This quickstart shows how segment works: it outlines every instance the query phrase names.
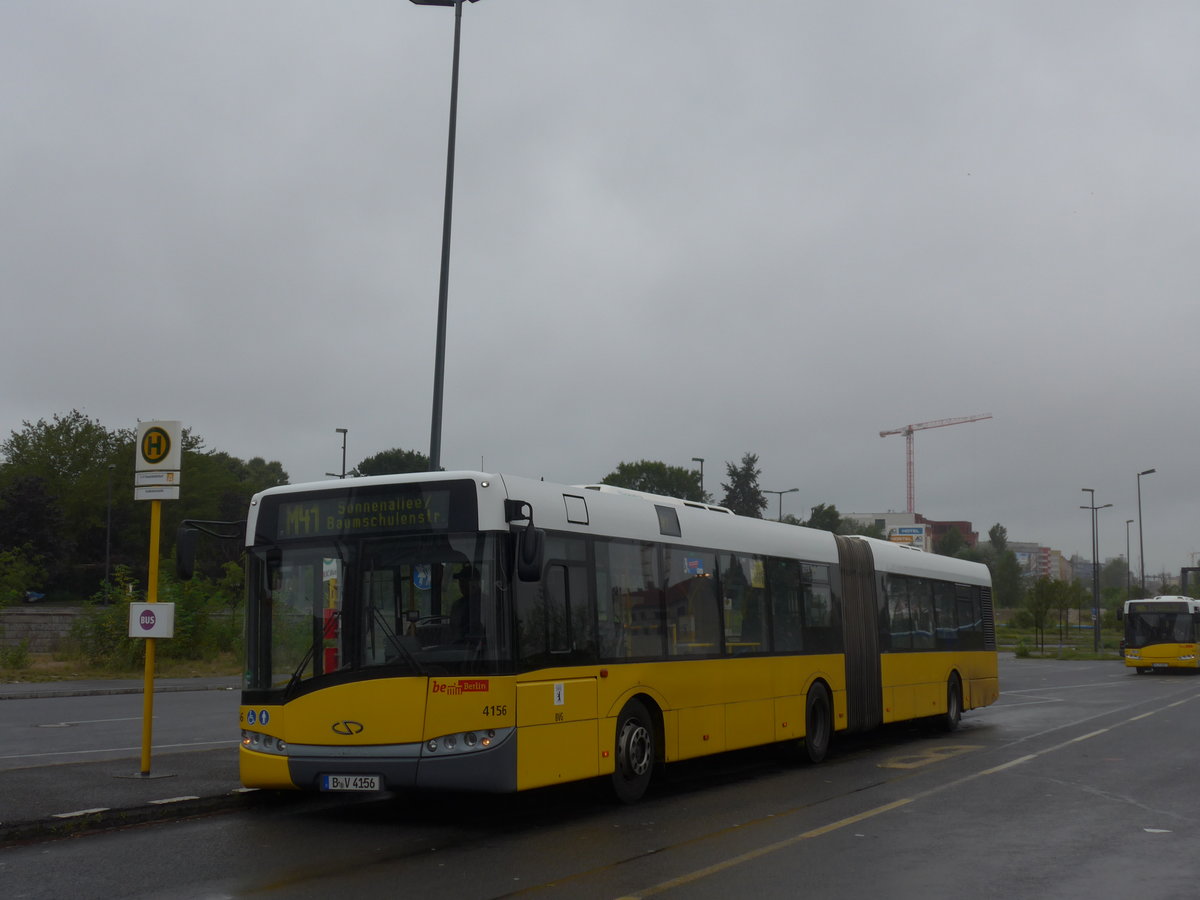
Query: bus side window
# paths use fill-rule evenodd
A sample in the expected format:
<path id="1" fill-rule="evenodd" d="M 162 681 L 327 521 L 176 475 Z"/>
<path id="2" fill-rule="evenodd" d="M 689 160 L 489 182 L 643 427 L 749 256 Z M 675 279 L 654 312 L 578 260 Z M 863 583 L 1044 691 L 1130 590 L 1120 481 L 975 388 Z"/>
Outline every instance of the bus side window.
<path id="1" fill-rule="evenodd" d="M 721 619 L 716 588 L 716 561 L 712 553 L 687 548 L 669 547 L 664 554 L 666 573 L 667 636 L 670 655 L 711 655 L 721 652 Z"/>
<path id="2" fill-rule="evenodd" d="M 925 578 L 909 578 L 909 598 L 913 627 L 913 649 L 933 649 L 935 644 L 932 584 Z"/>
<path id="3" fill-rule="evenodd" d="M 594 543 L 601 656 L 606 659 L 657 658 L 664 654 L 663 592 L 659 586 L 659 568 L 656 548 L 650 544 L 597 539 Z"/>
<path id="4" fill-rule="evenodd" d="M 840 601 L 831 588 L 829 566 L 803 563 L 802 567 L 803 585 L 803 646 L 809 653 L 840 652 L 843 648 Z"/>
<path id="5" fill-rule="evenodd" d="M 909 578 L 902 576 L 888 575 L 885 582 L 888 618 L 890 625 L 891 649 L 904 650 L 912 649 L 913 625 L 908 596 Z"/>
<path id="6" fill-rule="evenodd" d="M 977 588 L 965 585 L 956 585 L 958 615 L 958 630 L 961 649 L 971 650 L 984 648 L 984 640 L 982 622 L 982 610 Z"/>
<path id="7" fill-rule="evenodd" d="M 936 624 L 936 646 L 940 649 L 957 649 L 958 641 L 957 616 L 955 589 L 953 585 L 947 582 L 938 581 L 933 584 L 934 596 L 934 609 Z"/>
<path id="8" fill-rule="evenodd" d="M 800 651 L 804 649 L 801 610 L 802 595 L 801 588 L 801 565 L 793 560 L 772 558 L 767 564 L 767 588 L 772 620 L 773 649 L 777 651 Z"/>
<path id="9" fill-rule="evenodd" d="M 718 561 L 720 565 L 719 578 L 723 599 L 726 652 L 731 655 L 741 655 L 765 652 L 769 649 L 766 630 L 767 621 L 764 586 L 764 566 L 761 558 L 729 554 L 722 555 Z"/>

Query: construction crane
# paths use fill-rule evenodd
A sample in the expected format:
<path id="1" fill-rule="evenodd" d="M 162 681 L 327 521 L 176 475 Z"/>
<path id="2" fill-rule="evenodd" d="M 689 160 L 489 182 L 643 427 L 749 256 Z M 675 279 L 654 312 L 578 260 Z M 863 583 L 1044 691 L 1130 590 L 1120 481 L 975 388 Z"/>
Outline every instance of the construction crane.
<path id="1" fill-rule="evenodd" d="M 904 434 L 906 438 L 907 464 L 907 513 L 915 513 L 915 505 L 914 476 L 915 471 L 914 454 L 914 431 L 942 427 L 978 421 L 993 418 L 990 414 L 949 418 L 907 425 L 903 427 L 880 432 L 880 438 L 896 434 Z"/>

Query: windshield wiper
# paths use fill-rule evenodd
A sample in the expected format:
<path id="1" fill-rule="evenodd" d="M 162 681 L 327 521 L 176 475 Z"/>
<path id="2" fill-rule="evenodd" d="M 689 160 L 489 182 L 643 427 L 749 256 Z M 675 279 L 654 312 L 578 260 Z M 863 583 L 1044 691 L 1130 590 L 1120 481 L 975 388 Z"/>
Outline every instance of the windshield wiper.
<path id="1" fill-rule="evenodd" d="M 311 644 L 295 670 L 292 674 L 284 690 L 284 700 L 290 699 L 294 688 L 300 683 L 304 671 L 314 656 L 315 651 L 318 644 L 323 642 L 323 639 L 319 639 Z"/>
<path id="2" fill-rule="evenodd" d="M 334 637 L 339 631 L 341 615 L 341 610 L 330 610 L 332 614 L 323 626 L 321 635 L 310 645 L 297 667 L 292 674 L 284 690 L 284 699 L 290 699 L 293 691 L 302 679 L 304 671 L 314 658 L 318 647 L 323 645 L 325 639 Z"/>
<path id="3" fill-rule="evenodd" d="M 389 643 L 393 646 L 411 667 L 415 673 L 422 675 L 426 674 L 423 666 L 409 648 L 405 646 L 402 640 L 389 625 L 378 607 L 372 607 L 372 617 L 379 625 Z"/>

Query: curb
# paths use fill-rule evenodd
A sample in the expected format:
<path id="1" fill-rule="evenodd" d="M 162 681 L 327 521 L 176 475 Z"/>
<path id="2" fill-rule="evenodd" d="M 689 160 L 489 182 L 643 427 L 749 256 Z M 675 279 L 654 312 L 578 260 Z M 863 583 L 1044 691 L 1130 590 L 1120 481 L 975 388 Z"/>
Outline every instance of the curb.
<path id="1" fill-rule="evenodd" d="M 59 818 L 11 823 L 0 823 L 0 847 L 14 843 L 57 839 L 153 822 L 195 817 L 260 805 L 271 794 L 249 789 L 240 789 L 215 797 L 190 797 L 171 802 L 142 805 L 136 807 L 94 810 Z"/>

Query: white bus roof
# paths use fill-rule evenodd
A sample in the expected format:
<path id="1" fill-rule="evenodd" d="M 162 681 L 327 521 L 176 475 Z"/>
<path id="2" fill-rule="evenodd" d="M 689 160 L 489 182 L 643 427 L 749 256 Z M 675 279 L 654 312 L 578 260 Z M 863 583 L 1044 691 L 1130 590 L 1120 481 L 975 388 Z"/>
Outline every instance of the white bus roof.
<path id="1" fill-rule="evenodd" d="M 831 532 L 738 515 L 724 507 L 657 495 L 606 485 L 564 485 L 515 476 L 473 471 L 447 471 L 366 477 L 281 486 L 264 491 L 253 498 L 246 542 L 253 542 L 260 498 L 265 495 L 372 488 L 437 480 L 473 480 L 480 498 L 479 527 L 485 530 L 507 529 L 501 499 L 523 500 L 532 506 L 535 526 L 562 532 L 593 534 L 740 553 L 798 559 L 815 563 L 836 564 L 838 560 L 837 544 Z M 889 541 L 859 537 L 870 545 L 876 571 L 988 586 L 991 582 L 986 565 L 918 551 Z M 678 518 L 680 535 L 663 534 L 655 506 L 671 508 Z M 485 502 L 488 494 L 499 488 L 493 502 Z"/>

